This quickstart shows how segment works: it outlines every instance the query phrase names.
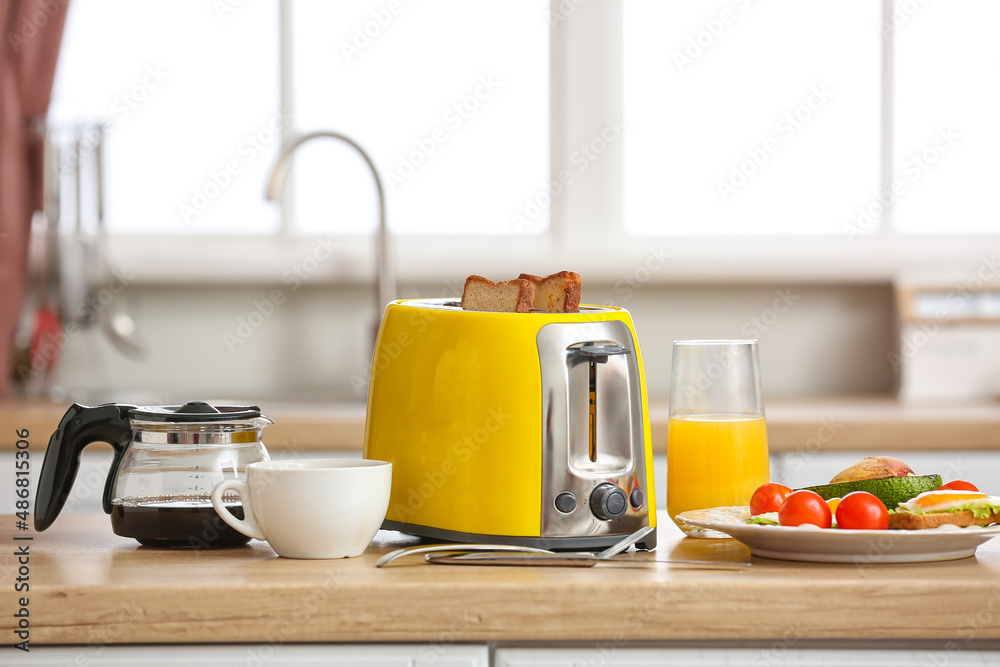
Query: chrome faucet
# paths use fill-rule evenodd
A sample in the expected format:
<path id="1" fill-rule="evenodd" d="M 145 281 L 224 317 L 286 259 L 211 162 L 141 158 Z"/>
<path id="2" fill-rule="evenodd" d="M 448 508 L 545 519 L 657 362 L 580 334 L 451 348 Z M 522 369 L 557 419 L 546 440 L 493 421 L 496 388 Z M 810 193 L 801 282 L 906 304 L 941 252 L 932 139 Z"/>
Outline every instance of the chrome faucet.
<path id="1" fill-rule="evenodd" d="M 388 232 L 386 222 L 384 189 L 380 175 L 375 164 L 367 152 L 354 140 L 342 134 L 330 131 L 316 131 L 293 138 L 283 145 L 269 176 L 266 192 L 266 199 L 280 203 L 285 176 L 291 163 L 291 156 L 299 146 L 313 139 L 320 138 L 332 138 L 346 143 L 359 153 L 369 167 L 376 186 L 379 212 L 378 225 L 376 236 L 376 280 L 375 284 L 376 308 L 376 329 L 384 308 L 395 298 L 396 286 L 390 259 Z"/>

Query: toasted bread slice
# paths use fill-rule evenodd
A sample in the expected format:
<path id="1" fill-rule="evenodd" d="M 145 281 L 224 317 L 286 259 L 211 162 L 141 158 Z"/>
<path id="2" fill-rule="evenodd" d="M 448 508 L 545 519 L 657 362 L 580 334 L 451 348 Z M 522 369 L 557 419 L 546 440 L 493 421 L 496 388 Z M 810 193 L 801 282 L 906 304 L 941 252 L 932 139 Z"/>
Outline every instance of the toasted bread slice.
<path id="1" fill-rule="evenodd" d="M 467 310 L 497 312 L 515 312 L 524 313 L 531 311 L 535 292 L 533 284 L 529 281 L 520 279 L 495 283 L 483 277 L 476 275 L 470 275 L 465 282 L 461 304 L 463 309 Z"/>
<path id="2" fill-rule="evenodd" d="M 578 273 L 563 271 L 543 278 L 525 273 L 520 274 L 519 279 L 529 280 L 535 287 L 533 307 L 550 312 L 579 312 L 579 307 L 582 290 L 582 282 Z"/>
<path id="3" fill-rule="evenodd" d="M 942 525 L 950 524 L 962 527 L 976 525 L 985 526 L 1000 522 L 1000 514 L 994 513 L 980 519 L 975 518 L 971 510 L 960 512 L 946 512 L 922 514 L 898 513 L 889 513 L 889 529 L 915 530 L 931 528 L 936 528 Z"/>

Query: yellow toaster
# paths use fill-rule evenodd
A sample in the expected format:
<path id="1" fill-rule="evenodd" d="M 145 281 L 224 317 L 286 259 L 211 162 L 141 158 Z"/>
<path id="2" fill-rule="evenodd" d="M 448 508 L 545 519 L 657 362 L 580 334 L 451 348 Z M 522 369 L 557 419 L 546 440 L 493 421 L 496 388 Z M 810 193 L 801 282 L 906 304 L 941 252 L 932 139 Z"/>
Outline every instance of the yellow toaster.
<path id="1" fill-rule="evenodd" d="M 622 308 L 582 305 L 579 313 L 503 313 L 466 311 L 453 299 L 398 300 L 387 305 L 377 337 L 370 377 L 364 447 L 364 457 L 393 462 L 392 495 L 383 528 L 449 541 L 501 543 L 570 550 L 600 549 L 643 527 L 656 525 L 650 430 L 642 359 L 630 314 Z M 640 548 L 654 548 L 656 531 L 639 543 Z"/>

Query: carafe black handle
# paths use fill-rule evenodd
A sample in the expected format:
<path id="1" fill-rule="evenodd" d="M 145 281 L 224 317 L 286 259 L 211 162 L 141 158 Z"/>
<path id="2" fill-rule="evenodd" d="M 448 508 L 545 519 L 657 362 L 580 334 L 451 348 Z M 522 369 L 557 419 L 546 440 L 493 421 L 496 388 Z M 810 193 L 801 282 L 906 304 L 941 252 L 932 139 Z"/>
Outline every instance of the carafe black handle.
<path id="1" fill-rule="evenodd" d="M 50 439 L 44 458 L 36 494 L 34 526 L 36 530 L 43 531 L 51 525 L 62 509 L 68 497 L 79 466 L 80 455 L 85 447 L 94 442 L 106 442 L 114 447 L 114 459 L 109 472 L 103 495 L 103 507 L 105 512 L 110 514 L 114 480 L 123 455 L 132 438 L 131 426 L 126 414 L 136 406 L 120 404 L 108 404 L 92 407 L 73 404 L 67 411 Z"/>

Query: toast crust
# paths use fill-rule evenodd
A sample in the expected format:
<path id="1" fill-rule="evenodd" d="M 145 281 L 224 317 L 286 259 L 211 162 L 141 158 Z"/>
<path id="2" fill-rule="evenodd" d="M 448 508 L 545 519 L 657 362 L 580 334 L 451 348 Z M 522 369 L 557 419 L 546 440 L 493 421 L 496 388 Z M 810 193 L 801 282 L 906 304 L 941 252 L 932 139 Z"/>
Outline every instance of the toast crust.
<path id="1" fill-rule="evenodd" d="M 579 312 L 579 307 L 582 291 L 582 281 L 578 273 L 567 271 L 562 271 L 542 278 L 531 274 L 521 273 L 518 278 L 532 282 L 535 289 L 533 308 L 553 312 Z"/>
<path id="2" fill-rule="evenodd" d="M 929 514 L 889 513 L 889 529 L 915 530 L 936 528 L 942 525 L 949 524 L 963 527 L 975 525 L 984 526 L 1000 522 L 1000 514 L 994 513 L 981 519 L 976 519 L 971 510 L 957 513 L 933 513 Z"/>
<path id="3" fill-rule="evenodd" d="M 470 275 L 465 282 L 461 304 L 463 309 L 468 310 L 492 312 L 514 312 L 523 313 L 530 312 L 534 299 L 535 290 L 534 286 L 530 281 L 521 279 L 495 283 L 481 276 L 475 275 Z"/>

